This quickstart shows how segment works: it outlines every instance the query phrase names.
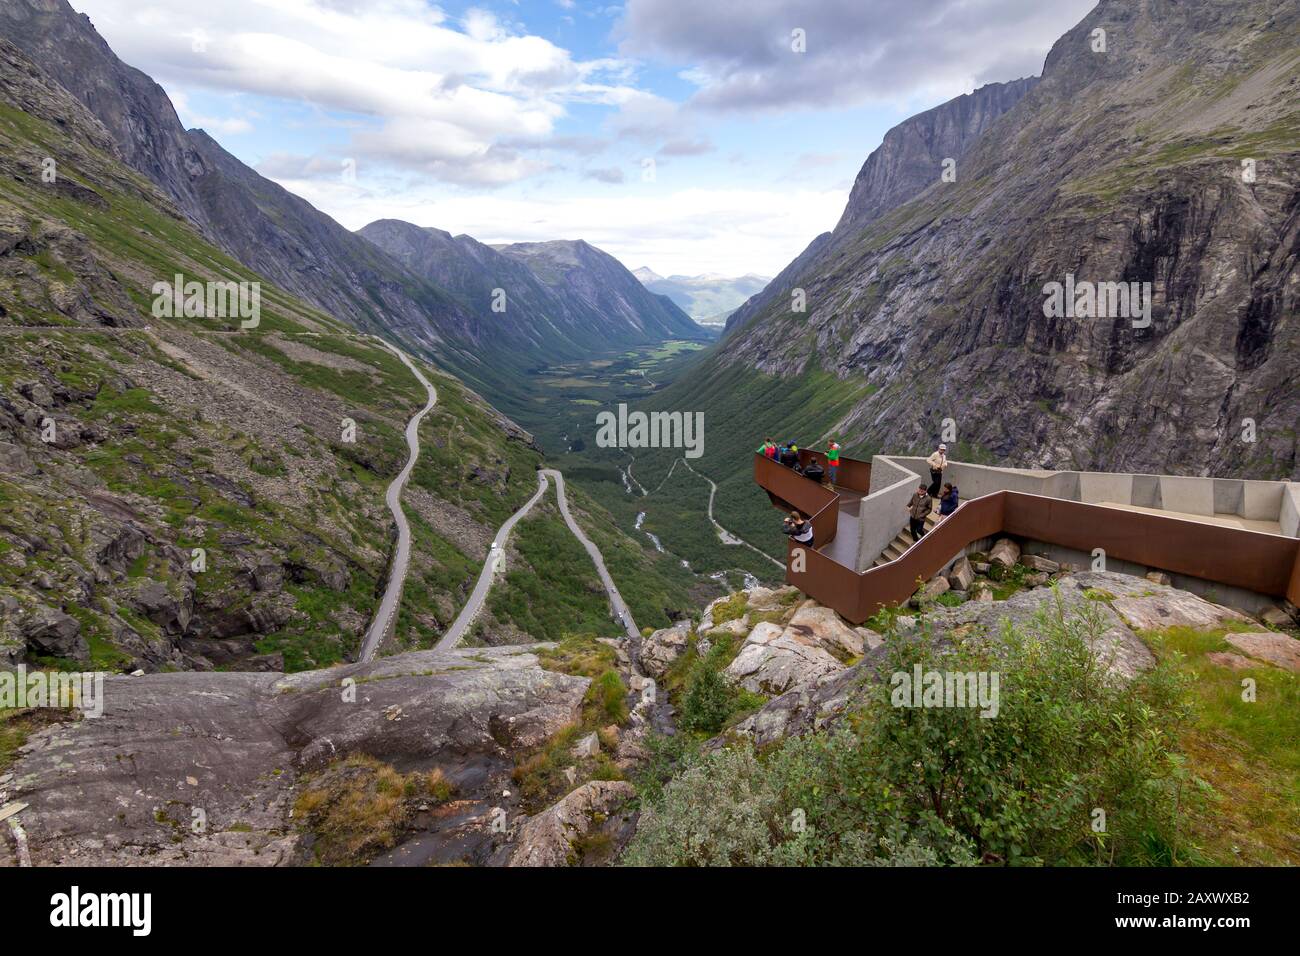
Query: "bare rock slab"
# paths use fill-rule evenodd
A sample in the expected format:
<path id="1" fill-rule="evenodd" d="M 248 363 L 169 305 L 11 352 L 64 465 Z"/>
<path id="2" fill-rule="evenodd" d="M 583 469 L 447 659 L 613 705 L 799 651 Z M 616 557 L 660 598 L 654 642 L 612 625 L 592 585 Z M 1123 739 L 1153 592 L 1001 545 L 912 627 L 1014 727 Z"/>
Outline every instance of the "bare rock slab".
<path id="1" fill-rule="evenodd" d="M 813 640 L 795 631 L 770 622 L 762 622 L 754 628 L 737 656 L 723 673 L 746 689 L 756 693 L 780 694 L 794 688 L 810 685 L 827 675 L 843 670 L 845 666 Z"/>
<path id="2" fill-rule="evenodd" d="M 1300 641 L 1285 634 L 1274 632 L 1255 632 L 1226 634 L 1225 641 L 1254 658 L 1264 661 L 1295 673 L 1300 673 Z"/>

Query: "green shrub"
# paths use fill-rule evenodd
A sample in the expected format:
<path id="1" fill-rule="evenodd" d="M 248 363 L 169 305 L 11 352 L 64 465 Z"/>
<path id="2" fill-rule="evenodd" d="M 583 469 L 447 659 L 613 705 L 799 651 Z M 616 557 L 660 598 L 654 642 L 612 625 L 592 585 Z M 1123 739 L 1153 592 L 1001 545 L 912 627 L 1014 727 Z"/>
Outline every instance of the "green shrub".
<path id="1" fill-rule="evenodd" d="M 612 669 L 606 671 L 592 681 L 588 689 L 585 700 L 590 716 L 586 723 L 591 724 L 606 725 L 610 723 L 623 724 L 628 718 L 627 697 L 628 691 L 617 671 Z"/>
<path id="2" fill-rule="evenodd" d="M 957 647 L 938 646 L 930 639 L 889 638 L 885 671 L 996 671 L 1000 678 L 997 716 L 985 719 L 975 707 L 893 707 L 888 681 L 867 685 L 857 707 L 835 733 L 787 739 L 762 758 L 743 746 L 706 755 L 668 783 L 643 820 L 625 862 L 650 865 L 963 864 L 974 862 L 1013 864 L 1166 864 L 1176 860 L 1185 774 L 1175 738 L 1187 713 L 1184 685 L 1163 665 L 1124 684 L 1111 677 L 1089 649 L 1108 628 L 1101 608 L 1093 604 L 1068 610 L 1059 602 L 1020 632 L 1008 629 L 994 639 L 968 639 Z M 1091 827 L 1096 807 L 1106 811 L 1106 833 Z"/>
<path id="3" fill-rule="evenodd" d="M 716 734 L 722 729 L 730 715 L 736 691 L 717 670 L 707 666 L 697 666 L 688 681 L 682 705 L 681 726 L 686 730 L 708 734 Z"/>

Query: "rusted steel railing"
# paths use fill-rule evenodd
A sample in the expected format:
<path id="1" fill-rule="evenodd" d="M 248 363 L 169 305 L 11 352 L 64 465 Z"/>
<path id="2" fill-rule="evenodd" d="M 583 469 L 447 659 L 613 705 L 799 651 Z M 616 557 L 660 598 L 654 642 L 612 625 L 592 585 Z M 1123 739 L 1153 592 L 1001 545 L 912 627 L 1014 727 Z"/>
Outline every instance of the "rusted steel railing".
<path id="1" fill-rule="evenodd" d="M 818 533 L 812 551 L 789 543 L 786 581 L 858 625 L 883 607 L 902 603 L 970 543 L 1002 533 L 1090 553 L 1100 547 L 1109 557 L 1300 602 L 1300 539 L 1179 518 L 1010 491 L 999 491 L 965 502 L 893 562 L 861 572 L 838 563 L 819 550 L 832 541 Z M 778 507 L 790 506 L 814 517 L 838 513 L 838 495 L 776 463 L 756 455 L 755 479 Z M 842 477 L 848 461 L 841 460 Z"/>
<path id="2" fill-rule="evenodd" d="M 797 473 L 794 470 L 757 454 L 753 457 L 755 481 L 767 491 L 774 505 L 784 511 L 797 510 L 813 522 L 815 547 L 823 547 L 833 541 L 838 529 L 839 495 L 830 489 Z"/>

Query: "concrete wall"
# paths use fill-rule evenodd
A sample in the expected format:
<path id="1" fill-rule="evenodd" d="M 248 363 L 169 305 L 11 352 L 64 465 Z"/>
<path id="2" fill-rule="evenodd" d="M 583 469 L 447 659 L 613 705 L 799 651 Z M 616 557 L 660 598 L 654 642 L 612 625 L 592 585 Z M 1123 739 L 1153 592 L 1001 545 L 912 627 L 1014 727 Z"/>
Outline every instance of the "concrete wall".
<path id="1" fill-rule="evenodd" d="M 1281 520 L 1285 498 L 1290 494 L 1295 518 L 1300 519 L 1300 484 L 1282 482 L 1158 475 L 1016 469 L 952 462 L 945 471 L 944 481 L 956 483 L 964 501 L 1004 489 L 1090 503 L 1108 503 L 1169 510 L 1201 515 L 1227 514 L 1255 520 Z M 875 456 L 873 470 L 882 459 L 900 465 L 928 481 L 929 471 L 924 456 Z M 1298 536 L 1296 528 L 1283 526 L 1283 534 Z"/>
<path id="2" fill-rule="evenodd" d="M 1239 610 L 1251 615 L 1257 615 L 1266 608 L 1277 603 L 1277 598 L 1212 581 L 1166 571 L 1169 575 L 1173 587 L 1200 595 L 1213 602 Z M 1067 563 L 1080 570 L 1091 570 L 1093 558 L 1090 553 L 1037 541 L 1024 541 L 1023 553 L 1040 555 L 1061 563 Z M 1105 570 L 1141 578 L 1154 569 L 1144 565 L 1109 557 L 1106 561 Z"/>
<path id="3" fill-rule="evenodd" d="M 1282 534 L 1293 537 L 1300 537 L 1300 483 L 1289 482 L 1284 486 L 1281 504 L 1281 513 L 1279 518 Z"/>
<path id="4" fill-rule="evenodd" d="M 882 551 L 907 524 L 906 506 L 921 480 L 920 476 L 895 459 L 891 460 L 882 456 L 874 456 L 872 460 L 871 493 L 862 499 L 859 515 L 860 533 L 857 570 L 869 568 Z"/>

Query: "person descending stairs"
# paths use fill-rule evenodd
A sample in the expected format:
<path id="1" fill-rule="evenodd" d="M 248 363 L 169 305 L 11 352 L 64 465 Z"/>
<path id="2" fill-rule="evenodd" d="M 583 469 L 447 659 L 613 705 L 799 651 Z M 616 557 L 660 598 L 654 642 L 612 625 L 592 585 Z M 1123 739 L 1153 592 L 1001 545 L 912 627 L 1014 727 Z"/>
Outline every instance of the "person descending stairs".
<path id="1" fill-rule="evenodd" d="M 906 525 L 873 562 L 873 567 L 878 567 L 896 559 L 916 542 Z M 932 509 L 924 520 L 924 533 L 930 533 L 941 519 L 939 511 L 940 505 L 939 498 L 931 498 Z"/>

